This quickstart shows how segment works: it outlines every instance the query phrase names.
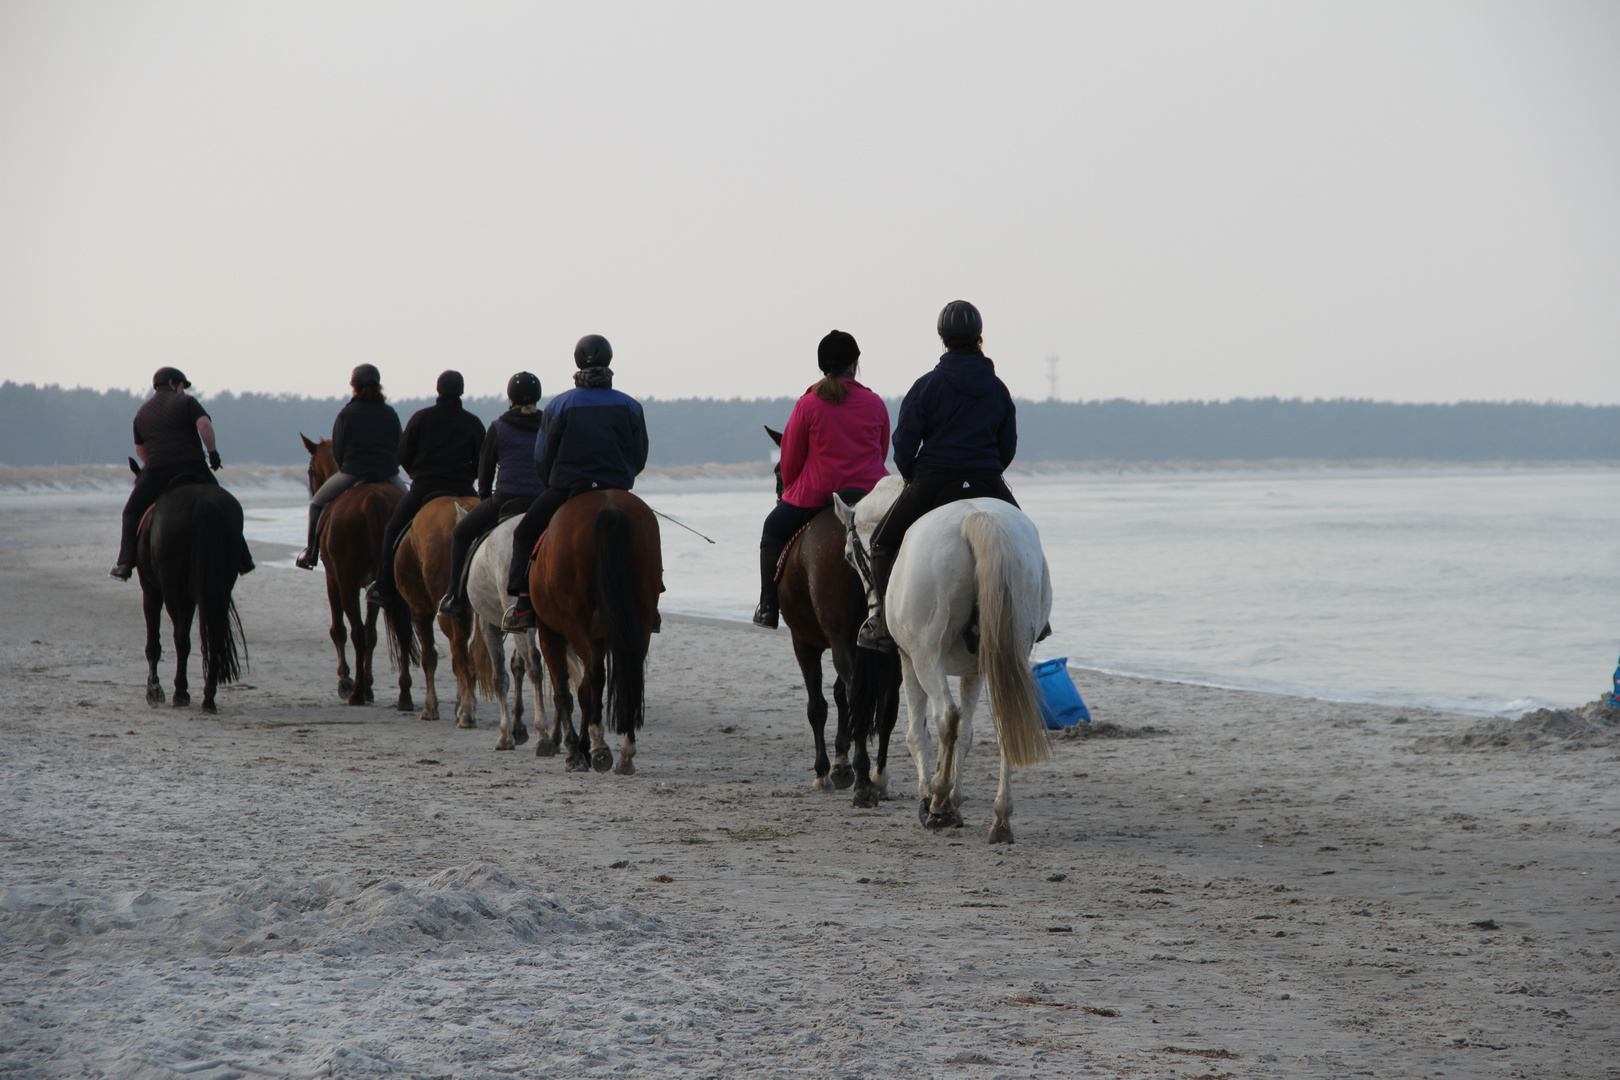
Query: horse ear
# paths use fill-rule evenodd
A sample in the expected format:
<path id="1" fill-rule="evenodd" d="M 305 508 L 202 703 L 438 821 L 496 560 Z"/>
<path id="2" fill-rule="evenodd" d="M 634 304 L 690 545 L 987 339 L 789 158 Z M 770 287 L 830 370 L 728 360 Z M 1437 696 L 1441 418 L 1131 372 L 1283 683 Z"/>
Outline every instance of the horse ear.
<path id="1" fill-rule="evenodd" d="M 457 503 L 455 505 L 456 517 L 458 522 L 467 516 L 469 510 Z"/>
<path id="2" fill-rule="evenodd" d="M 780 447 L 783 437 L 783 433 L 772 429 L 766 424 L 765 429 L 775 444 Z"/>
<path id="3" fill-rule="evenodd" d="M 142 471 L 142 467 L 132 456 L 126 459 L 133 474 L 138 477 Z"/>
<path id="4" fill-rule="evenodd" d="M 300 432 L 300 437 L 308 452 L 313 456 L 318 450 L 319 444 L 310 440 Z"/>
<path id="5" fill-rule="evenodd" d="M 833 506 L 835 513 L 842 524 L 848 528 L 853 518 L 854 512 L 852 508 L 846 504 L 838 494 L 833 493 Z"/>

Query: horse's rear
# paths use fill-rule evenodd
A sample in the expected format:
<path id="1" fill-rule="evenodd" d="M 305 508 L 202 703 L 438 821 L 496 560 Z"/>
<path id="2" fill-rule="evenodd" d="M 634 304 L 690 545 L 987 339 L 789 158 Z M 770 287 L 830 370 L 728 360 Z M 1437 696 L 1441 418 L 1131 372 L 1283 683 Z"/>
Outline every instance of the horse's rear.
<path id="1" fill-rule="evenodd" d="M 373 579 L 384 528 L 404 494 L 392 483 L 359 484 L 345 492 L 330 504 L 319 540 L 332 620 L 330 634 L 338 655 L 339 691 L 352 706 L 373 702 L 373 661 L 377 635 L 377 608 L 368 604 L 362 618 L 361 595 Z M 400 672 L 398 708 L 406 712 L 413 708 L 410 692 L 409 656 L 395 658 Z M 351 680 L 345 651 L 346 639 L 353 640 L 355 663 Z M 346 635 L 345 618 L 350 629 Z"/>
<path id="2" fill-rule="evenodd" d="M 459 518 L 457 507 L 470 510 L 479 501 L 471 497 L 441 496 L 430 501 L 418 511 L 397 552 L 394 566 L 397 592 L 408 603 L 426 686 L 422 720 L 439 720 L 435 679 L 437 656 L 433 632 L 435 618 L 450 642 L 452 666 L 457 682 L 457 716 L 459 728 L 475 728 L 476 685 L 475 666 L 483 660 L 469 658 L 469 649 L 483 651 L 482 642 L 471 635 L 469 626 L 437 615 L 439 602 L 449 588 L 452 533 Z M 397 640 L 405 637 L 406 628 L 398 625 L 397 617 L 390 619 Z"/>
<path id="3" fill-rule="evenodd" d="M 537 753 L 556 748 L 560 740 L 568 749 L 567 767 L 572 771 L 593 768 L 627 775 L 634 772 L 635 732 L 643 725 L 645 706 L 644 665 L 654 623 L 662 571 L 660 536 L 656 519 L 645 503 L 628 491 L 606 490 L 575 496 L 557 512 L 543 537 L 530 572 L 530 593 L 535 605 L 541 649 L 553 680 L 555 717 L 550 734 L 541 740 Z M 580 688 L 582 739 L 574 735 L 565 651 L 571 647 L 585 672 Z M 621 756 L 616 766 L 604 736 L 604 726 L 622 737 Z"/>
<path id="4" fill-rule="evenodd" d="M 1034 525 L 1019 509 L 997 499 L 975 499 L 949 504 L 924 515 L 908 532 L 896 560 L 887 595 L 889 626 L 900 652 L 911 716 L 908 740 L 919 770 L 920 818 L 932 828 L 960 824 L 960 770 L 971 739 L 973 711 L 981 681 L 987 682 L 1000 757 L 1000 778 L 990 842 L 1012 842 L 1009 770 L 1043 761 L 1050 751 L 1027 658 L 1051 608 L 1050 578 Z M 925 713 L 931 703 L 940 742 L 938 765 L 930 765 Z M 960 675 L 960 707 L 948 688 L 948 675 Z"/>
<path id="5" fill-rule="evenodd" d="M 156 672 L 161 653 L 161 613 L 167 609 L 172 626 L 176 658 L 173 705 L 182 708 L 190 703 L 187 675 L 192 622 L 196 619 L 204 676 L 203 712 L 216 713 L 216 686 L 239 680 L 245 656 L 237 651 L 240 626 L 231 594 L 238 575 L 244 516 L 239 502 L 229 492 L 213 483 L 194 483 L 170 489 L 157 500 L 139 536 L 138 565 L 147 628 L 148 704 L 161 704 L 165 697 Z"/>

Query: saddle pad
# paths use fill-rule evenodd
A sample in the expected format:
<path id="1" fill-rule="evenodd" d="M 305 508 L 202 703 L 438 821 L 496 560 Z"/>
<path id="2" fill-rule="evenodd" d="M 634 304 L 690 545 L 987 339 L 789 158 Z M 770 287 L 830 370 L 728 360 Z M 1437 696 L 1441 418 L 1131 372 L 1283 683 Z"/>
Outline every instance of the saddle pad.
<path id="1" fill-rule="evenodd" d="M 773 574 L 773 581 L 779 584 L 783 576 L 787 562 L 789 556 L 802 536 L 813 523 L 814 518 L 793 534 L 778 559 Z"/>
<path id="2" fill-rule="evenodd" d="M 540 547 L 544 540 L 549 528 L 541 533 L 530 553 L 530 559 L 534 558 L 537 554 Z"/>

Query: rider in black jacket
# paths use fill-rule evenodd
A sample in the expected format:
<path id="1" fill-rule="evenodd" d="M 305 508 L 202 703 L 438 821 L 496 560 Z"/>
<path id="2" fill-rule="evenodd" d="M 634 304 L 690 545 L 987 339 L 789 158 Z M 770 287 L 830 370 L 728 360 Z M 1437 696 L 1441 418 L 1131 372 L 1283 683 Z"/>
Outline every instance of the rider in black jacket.
<path id="1" fill-rule="evenodd" d="M 411 477 L 411 486 L 386 526 L 374 583 L 368 590 L 367 599 L 382 606 L 391 602 L 395 592 L 393 566 L 395 545 L 420 508 L 432 499 L 443 495 L 473 497 L 479 456 L 485 432 L 482 422 L 460 404 L 465 382 L 460 373 L 449 369 L 438 376 L 436 403 L 415 413 L 408 422 L 399 442 L 398 463 Z"/>
<path id="2" fill-rule="evenodd" d="M 295 558 L 295 566 L 313 570 L 319 560 L 318 525 L 325 508 L 348 489 L 361 483 L 388 482 L 404 490 L 409 490 L 400 474 L 397 457 L 401 428 L 397 413 L 386 401 L 380 382 L 380 373 L 373 364 L 363 363 L 354 369 L 351 376 L 352 397 L 333 422 L 332 449 L 339 471 L 328 478 L 312 496 L 309 507 L 307 545 L 305 551 Z"/>
<path id="3" fill-rule="evenodd" d="M 938 317 L 937 330 L 947 350 L 934 369 L 917 380 L 903 399 L 893 437 L 894 463 L 907 484 L 873 534 L 871 556 L 875 605 L 857 640 L 861 646 L 892 652 L 895 646 L 886 626 L 883 595 L 902 540 L 909 527 L 930 510 L 961 499 L 991 497 L 1017 505 L 1001 474 L 1013 460 L 1017 443 L 1015 407 L 1009 393 L 982 352 L 982 317 L 973 304 L 960 300 L 947 304 Z"/>

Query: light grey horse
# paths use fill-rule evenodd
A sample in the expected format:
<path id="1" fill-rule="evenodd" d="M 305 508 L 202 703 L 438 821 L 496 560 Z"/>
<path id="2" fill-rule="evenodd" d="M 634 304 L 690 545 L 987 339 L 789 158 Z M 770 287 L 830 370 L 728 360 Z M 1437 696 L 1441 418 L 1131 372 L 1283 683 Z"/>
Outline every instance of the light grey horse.
<path id="1" fill-rule="evenodd" d="M 511 663 L 512 705 L 507 702 L 508 677 L 505 665 L 505 635 L 500 628 L 505 610 L 515 601 L 504 594 L 515 528 L 521 518 L 521 514 L 498 523 L 473 554 L 468 571 L 468 598 L 473 612 L 474 632 L 482 637 L 488 654 L 488 667 L 476 672 L 480 690 L 497 698 L 502 713 L 496 750 L 511 750 L 528 740 L 528 731 L 523 722 L 523 681 L 526 675 L 533 686 L 536 716 L 544 719 L 544 671 L 535 633 L 531 630 L 516 636 Z"/>

